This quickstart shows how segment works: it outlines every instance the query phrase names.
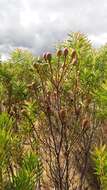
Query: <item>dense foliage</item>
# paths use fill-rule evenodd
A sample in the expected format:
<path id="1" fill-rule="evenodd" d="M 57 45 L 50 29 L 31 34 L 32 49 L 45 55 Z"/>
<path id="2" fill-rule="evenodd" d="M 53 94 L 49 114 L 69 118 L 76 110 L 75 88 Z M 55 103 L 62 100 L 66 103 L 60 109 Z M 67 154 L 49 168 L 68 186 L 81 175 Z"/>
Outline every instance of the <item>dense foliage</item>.
<path id="1" fill-rule="evenodd" d="M 99 146 L 99 142 L 106 143 L 106 137 L 103 128 L 105 124 L 107 115 L 107 46 L 105 46 L 99 49 L 94 49 L 91 44 L 91 43 L 84 34 L 76 33 L 72 33 L 65 42 L 59 44 L 55 53 L 44 53 L 42 57 L 37 58 L 27 51 L 17 49 L 13 52 L 8 60 L 0 63 L 0 189 L 3 190 L 11 189 L 16 190 L 53 189 L 60 190 L 84 190 L 89 188 L 93 190 L 103 188 L 103 181 L 102 177 L 106 179 L 107 173 L 106 169 L 104 169 L 105 176 L 101 176 L 99 159 L 102 157 L 95 147 Z M 105 157 L 104 164 L 106 165 L 107 160 Z M 106 151 L 104 147 L 102 151 Z"/>
<path id="2" fill-rule="evenodd" d="M 101 145 L 98 147 L 96 147 L 92 154 L 94 163 L 95 165 L 95 172 L 98 177 L 99 177 L 101 188 L 102 190 L 106 190 L 107 188 L 107 147 L 105 145 Z"/>

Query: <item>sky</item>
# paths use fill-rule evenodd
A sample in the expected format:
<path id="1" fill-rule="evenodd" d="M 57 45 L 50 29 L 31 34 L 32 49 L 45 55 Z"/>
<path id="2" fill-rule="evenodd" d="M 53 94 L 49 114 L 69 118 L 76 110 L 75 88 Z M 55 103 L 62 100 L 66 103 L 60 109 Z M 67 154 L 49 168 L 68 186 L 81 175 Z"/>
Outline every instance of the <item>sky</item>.
<path id="1" fill-rule="evenodd" d="M 93 45 L 98 47 L 102 45 L 107 42 L 107 0 L 0 0 L 0 54 L 5 57 L 12 51 L 17 48 L 24 48 L 29 50 L 35 54 L 41 54 L 45 51 L 49 51 L 59 42 L 63 41 L 67 37 L 68 33 L 72 32 L 76 32 L 80 31 L 88 35 L 89 39 L 92 41 Z"/>

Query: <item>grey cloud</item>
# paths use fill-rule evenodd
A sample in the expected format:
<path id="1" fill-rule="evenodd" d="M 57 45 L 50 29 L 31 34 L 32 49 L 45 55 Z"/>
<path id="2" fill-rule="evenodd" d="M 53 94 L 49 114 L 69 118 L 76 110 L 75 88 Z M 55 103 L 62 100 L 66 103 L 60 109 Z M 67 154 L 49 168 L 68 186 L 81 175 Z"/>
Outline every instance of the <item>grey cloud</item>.
<path id="1" fill-rule="evenodd" d="M 52 49 L 57 42 L 62 41 L 66 37 L 69 32 L 74 31 L 79 31 L 87 33 L 92 41 L 96 44 L 101 44 L 106 42 L 107 24 L 107 0 L 66 0 L 53 0 L 55 1 L 49 0 L 19 0 L 0 0 L 0 54 L 7 54 L 14 49 L 18 47 L 27 48 L 36 54 L 42 53 L 44 50 L 48 50 Z"/>

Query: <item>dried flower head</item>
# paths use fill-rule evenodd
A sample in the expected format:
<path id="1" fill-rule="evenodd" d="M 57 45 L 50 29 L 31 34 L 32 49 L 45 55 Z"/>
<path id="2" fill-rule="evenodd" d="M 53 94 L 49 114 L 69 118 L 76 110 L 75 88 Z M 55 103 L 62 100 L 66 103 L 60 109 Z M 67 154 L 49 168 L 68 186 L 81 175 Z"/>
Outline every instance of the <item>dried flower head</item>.
<path id="1" fill-rule="evenodd" d="M 60 111 L 60 116 L 62 120 L 64 120 L 66 116 L 66 109 L 62 108 Z"/>
<path id="2" fill-rule="evenodd" d="M 84 119 L 82 123 L 82 127 L 85 128 L 87 128 L 89 125 L 89 120 L 88 119 Z"/>
<path id="3" fill-rule="evenodd" d="M 52 56 L 53 55 L 49 52 L 47 52 L 46 57 L 46 59 L 50 62 L 51 62 Z"/>
<path id="4" fill-rule="evenodd" d="M 68 48 L 65 48 L 63 54 L 64 52 L 64 57 L 67 57 L 68 53 L 69 53 Z"/>
<path id="5" fill-rule="evenodd" d="M 72 59 L 76 57 L 77 56 L 76 51 L 75 49 L 72 49 L 72 51 L 71 55 Z"/>
<path id="6" fill-rule="evenodd" d="M 77 64 L 78 61 L 76 56 L 74 59 L 73 57 L 72 63 L 73 65 Z"/>
<path id="7" fill-rule="evenodd" d="M 43 57 L 45 60 L 46 61 L 47 60 L 47 56 L 46 53 L 43 53 Z"/>
<path id="8" fill-rule="evenodd" d="M 60 57 L 62 54 L 62 50 L 58 50 L 57 52 L 57 56 Z"/>
<path id="9" fill-rule="evenodd" d="M 35 69 L 37 66 L 37 65 L 34 61 L 33 66 Z"/>

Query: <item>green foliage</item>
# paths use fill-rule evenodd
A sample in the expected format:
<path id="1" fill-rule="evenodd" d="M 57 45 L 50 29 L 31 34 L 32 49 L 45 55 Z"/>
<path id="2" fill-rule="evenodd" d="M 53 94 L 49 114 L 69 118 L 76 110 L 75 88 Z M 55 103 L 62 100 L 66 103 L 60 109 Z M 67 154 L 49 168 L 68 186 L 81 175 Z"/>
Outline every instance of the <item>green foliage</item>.
<path id="1" fill-rule="evenodd" d="M 9 118 L 8 114 L 6 112 L 2 112 L 2 114 L 0 116 L 0 129 L 3 130 L 3 129 L 10 132 L 11 128 L 12 130 L 12 126 L 14 122 L 15 121 L 11 118 Z"/>
<path id="2" fill-rule="evenodd" d="M 0 167 L 3 168 L 6 163 L 8 159 L 8 156 L 10 156 L 9 153 L 9 151 L 11 147 L 11 131 L 13 122 L 11 118 L 9 119 L 8 115 L 6 113 L 2 113 L 0 116 Z"/>
<path id="3" fill-rule="evenodd" d="M 101 189 L 103 190 L 107 190 L 107 149 L 106 145 L 100 145 L 100 147 L 96 147 L 92 154 L 93 161 L 95 166 L 95 174 L 99 177 L 101 185 Z"/>
<path id="4" fill-rule="evenodd" d="M 11 189 L 16 190 L 20 190 L 25 189 L 34 190 L 36 185 L 42 174 L 42 164 L 39 155 L 38 155 L 35 153 L 30 151 L 30 149 L 29 148 L 29 153 L 24 153 L 23 150 L 23 138 L 19 135 L 14 134 L 13 128 L 14 122 L 14 120 L 6 113 L 2 113 L 0 116 L 0 189 L 4 190 Z M 8 175 L 7 175 L 9 171 L 10 170 L 11 179 Z M 16 170 L 13 166 L 13 163 L 16 168 Z M 7 178 L 7 182 L 6 180 Z"/>
<path id="5" fill-rule="evenodd" d="M 38 180 L 40 177 L 42 173 L 42 164 L 40 164 L 40 160 L 39 155 L 38 157 L 35 153 L 29 152 L 31 153 L 26 154 L 22 162 L 21 167 L 16 173 L 16 174 L 13 178 L 13 184 L 12 182 L 11 186 L 13 189 L 14 190 L 19 190 L 26 189 L 24 190 L 30 189 L 28 190 L 33 190 L 35 189 L 35 185 L 38 181 Z"/>

